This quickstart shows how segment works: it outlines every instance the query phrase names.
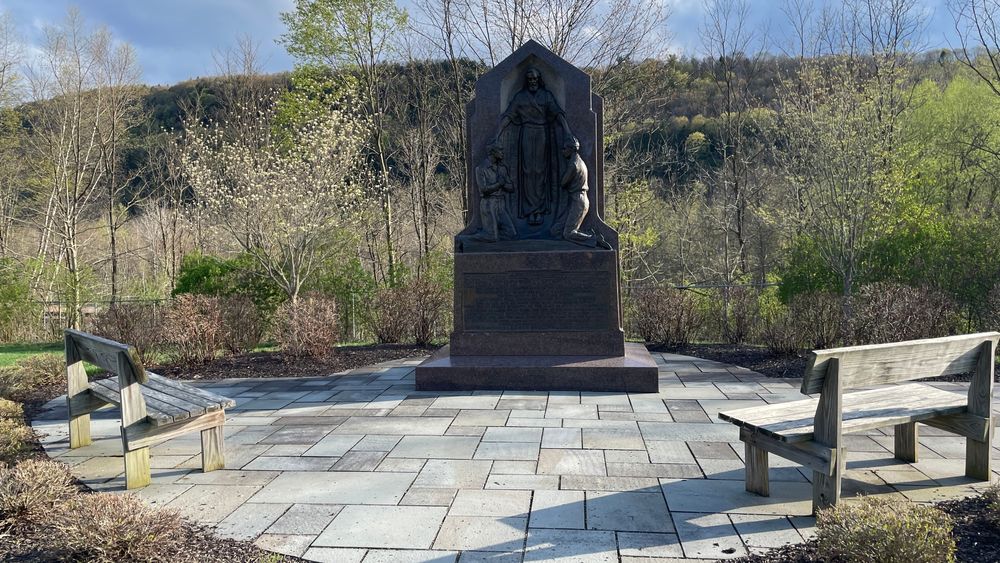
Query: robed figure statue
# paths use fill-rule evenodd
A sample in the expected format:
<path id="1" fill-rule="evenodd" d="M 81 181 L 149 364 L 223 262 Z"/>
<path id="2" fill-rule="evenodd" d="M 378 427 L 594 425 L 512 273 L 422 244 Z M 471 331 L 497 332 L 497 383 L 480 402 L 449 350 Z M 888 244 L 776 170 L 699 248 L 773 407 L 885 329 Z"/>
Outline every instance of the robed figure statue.
<path id="1" fill-rule="evenodd" d="M 515 136 L 513 144 L 516 149 L 516 163 L 517 209 L 518 217 L 526 219 L 529 225 L 537 226 L 544 222 L 543 216 L 551 214 L 556 204 L 560 179 L 559 170 L 559 155 L 563 139 L 571 139 L 572 135 L 562 109 L 551 92 L 544 87 L 541 74 L 537 69 L 532 67 L 525 72 L 525 86 L 513 96 L 506 111 L 502 115 L 495 143 L 499 140 L 504 131 L 512 124 Z M 557 132 L 557 127 L 561 128 L 561 139 Z"/>

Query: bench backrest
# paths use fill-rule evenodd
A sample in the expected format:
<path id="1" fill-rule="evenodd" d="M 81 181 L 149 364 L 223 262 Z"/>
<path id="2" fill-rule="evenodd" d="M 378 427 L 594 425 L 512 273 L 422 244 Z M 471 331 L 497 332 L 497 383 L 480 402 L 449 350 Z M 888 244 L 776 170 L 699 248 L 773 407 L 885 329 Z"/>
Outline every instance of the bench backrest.
<path id="1" fill-rule="evenodd" d="M 68 329 L 64 331 L 67 369 L 70 396 L 81 390 L 80 387 L 87 387 L 86 376 L 79 362 L 84 361 L 94 364 L 118 376 L 123 428 L 144 421 L 147 415 L 146 405 L 141 392 L 140 384 L 148 382 L 148 377 L 135 349 L 128 345 L 72 329 Z"/>
<path id="2" fill-rule="evenodd" d="M 66 329 L 65 334 L 67 364 L 71 364 L 82 360 L 98 366 L 113 374 L 143 383 L 148 381 L 145 371 L 136 351 L 133 347 L 114 341 L 83 332 L 71 329 Z"/>
<path id="3" fill-rule="evenodd" d="M 881 344 L 818 350 L 810 353 L 801 388 L 803 395 L 822 392 L 832 359 L 835 360 L 841 388 L 845 390 L 853 388 L 900 382 L 923 378 L 961 374 L 976 370 L 981 352 L 988 353 L 992 359 L 1000 334 L 996 332 L 983 333 Z"/>

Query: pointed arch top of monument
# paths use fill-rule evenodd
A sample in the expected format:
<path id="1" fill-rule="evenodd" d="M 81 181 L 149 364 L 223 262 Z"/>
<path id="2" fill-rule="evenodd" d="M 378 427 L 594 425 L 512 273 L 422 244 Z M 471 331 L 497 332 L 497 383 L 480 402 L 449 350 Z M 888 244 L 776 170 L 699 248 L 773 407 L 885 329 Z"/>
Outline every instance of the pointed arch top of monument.
<path id="1" fill-rule="evenodd" d="M 547 48 L 533 39 L 529 39 L 515 51 L 483 75 L 480 80 L 480 84 L 489 84 L 493 81 L 488 79 L 495 76 L 500 80 L 527 59 L 533 56 L 539 59 L 568 82 L 583 86 L 579 81 L 585 81 L 586 91 L 590 91 L 590 76 L 584 71 L 557 55 Z"/>

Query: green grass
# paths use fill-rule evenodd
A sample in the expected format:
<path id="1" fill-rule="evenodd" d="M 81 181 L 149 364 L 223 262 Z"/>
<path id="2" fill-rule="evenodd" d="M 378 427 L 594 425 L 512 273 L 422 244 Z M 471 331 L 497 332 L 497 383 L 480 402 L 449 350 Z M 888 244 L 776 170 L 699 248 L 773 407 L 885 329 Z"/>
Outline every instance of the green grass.
<path id="1" fill-rule="evenodd" d="M 9 366 L 22 359 L 41 353 L 62 353 L 64 345 L 62 342 L 52 342 L 48 343 L 28 343 L 0 344 L 0 368 Z"/>

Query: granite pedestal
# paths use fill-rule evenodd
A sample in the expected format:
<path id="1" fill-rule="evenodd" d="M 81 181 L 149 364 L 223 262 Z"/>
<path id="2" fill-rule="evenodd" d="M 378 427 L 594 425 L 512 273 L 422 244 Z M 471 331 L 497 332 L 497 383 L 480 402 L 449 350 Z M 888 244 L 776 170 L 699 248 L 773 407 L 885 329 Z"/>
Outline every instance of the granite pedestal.
<path id="1" fill-rule="evenodd" d="M 515 390 L 538 391 L 599 391 L 641 393 L 658 391 L 657 366 L 644 345 L 626 342 L 624 354 L 619 356 L 520 356 L 452 356 L 448 345 L 443 347 L 417 368 L 416 377 L 418 390 Z"/>
<path id="2" fill-rule="evenodd" d="M 657 392 L 657 368 L 646 348 L 639 344 L 626 344 L 621 326 L 616 251 L 570 246 L 555 251 L 551 246 L 536 250 L 530 241 L 514 241 L 496 248 L 500 252 L 466 252 L 455 255 L 455 317 L 450 346 L 444 347 L 416 369 L 416 387 L 421 390 L 453 390 L 498 389 Z"/>

